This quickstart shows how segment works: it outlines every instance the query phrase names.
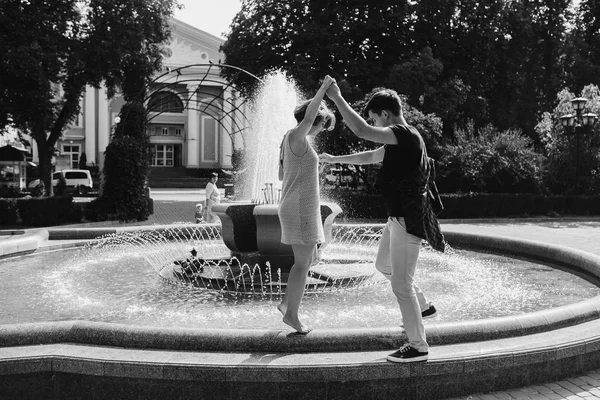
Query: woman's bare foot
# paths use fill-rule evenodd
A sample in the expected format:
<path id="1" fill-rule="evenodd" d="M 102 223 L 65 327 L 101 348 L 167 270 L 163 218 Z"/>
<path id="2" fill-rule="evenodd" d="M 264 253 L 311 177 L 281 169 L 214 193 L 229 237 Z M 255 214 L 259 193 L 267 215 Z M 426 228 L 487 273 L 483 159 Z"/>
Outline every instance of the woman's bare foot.
<path id="1" fill-rule="evenodd" d="M 287 304 L 284 304 L 282 301 L 277 307 L 278 311 L 285 317 L 285 315 L 287 311 Z"/>
<path id="2" fill-rule="evenodd" d="M 297 319 L 293 320 L 291 318 L 287 318 L 284 314 L 283 321 L 283 322 L 297 331 L 297 333 L 302 334 L 307 334 L 312 331 L 312 328 L 309 328 Z"/>

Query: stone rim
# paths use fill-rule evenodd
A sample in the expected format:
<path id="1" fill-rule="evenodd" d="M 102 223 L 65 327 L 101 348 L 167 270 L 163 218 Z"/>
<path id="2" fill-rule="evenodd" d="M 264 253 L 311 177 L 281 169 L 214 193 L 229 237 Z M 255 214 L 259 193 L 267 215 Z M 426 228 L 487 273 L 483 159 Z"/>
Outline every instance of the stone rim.
<path id="1" fill-rule="evenodd" d="M 68 342 L 93 345 L 180 350 L 211 351 L 317 352 L 356 351 L 375 351 L 398 347 L 407 340 L 403 328 L 318 329 L 305 336 L 297 335 L 286 330 L 163 328 L 110 323 L 73 320 L 69 321 L 0 325 L 0 347 Z M 600 318 L 600 295 L 590 299 L 564 306 L 527 314 L 472 321 L 427 324 L 428 343 L 433 346 L 515 337 L 554 330 L 595 320 Z M 529 258 L 534 260 L 557 263 L 573 272 L 580 272 L 600 280 L 600 257 L 583 251 L 534 241 L 497 236 L 452 232 L 448 232 L 444 234 L 451 245 Z M 41 230 L 27 232 L 14 239 L 4 240 L 0 245 L 0 257 L 36 252 L 48 238 L 57 237 L 79 239 L 96 235 L 99 231 L 94 229 L 60 230 Z M 156 226 L 151 229 L 163 229 L 165 226 Z M 102 229 L 100 234 L 106 234 L 107 229 Z M 62 248 L 77 246 L 73 243 Z M 368 224 L 375 227 L 382 224 Z"/>

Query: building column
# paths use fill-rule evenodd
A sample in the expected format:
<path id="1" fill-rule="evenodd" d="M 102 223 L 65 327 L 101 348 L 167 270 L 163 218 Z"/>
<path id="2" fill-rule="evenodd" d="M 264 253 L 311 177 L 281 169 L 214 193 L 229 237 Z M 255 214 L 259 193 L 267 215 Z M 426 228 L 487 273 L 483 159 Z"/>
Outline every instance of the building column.
<path id="1" fill-rule="evenodd" d="M 187 131 L 185 143 L 187 150 L 187 157 L 186 168 L 199 168 L 200 135 L 199 118 L 198 111 L 194 109 L 187 109 L 188 116 L 187 117 Z M 197 108 L 197 93 L 193 93 L 193 97 L 190 97 L 189 103 L 193 108 Z M 193 86 L 188 86 L 188 91 L 193 92 L 197 89 Z"/>
<path id="2" fill-rule="evenodd" d="M 103 86 L 98 92 L 98 124 L 97 161 L 101 171 L 103 170 L 104 162 L 104 153 L 109 143 L 111 126 L 109 114 L 109 103 L 106 89 Z"/>
<path id="3" fill-rule="evenodd" d="M 90 86 L 86 86 L 84 101 L 84 124 L 85 150 L 88 164 L 97 164 L 96 141 L 96 95 L 95 97 L 96 89 Z"/>
<path id="4" fill-rule="evenodd" d="M 223 119 L 223 125 L 220 130 L 220 140 L 221 146 L 220 163 L 223 168 L 231 168 L 232 166 L 231 160 L 232 160 L 233 147 L 232 138 L 231 136 L 235 128 L 233 119 L 235 115 L 231 114 L 233 98 L 232 99 L 233 93 L 229 87 L 224 93 L 223 106 L 223 115 L 229 115 L 228 118 Z"/>

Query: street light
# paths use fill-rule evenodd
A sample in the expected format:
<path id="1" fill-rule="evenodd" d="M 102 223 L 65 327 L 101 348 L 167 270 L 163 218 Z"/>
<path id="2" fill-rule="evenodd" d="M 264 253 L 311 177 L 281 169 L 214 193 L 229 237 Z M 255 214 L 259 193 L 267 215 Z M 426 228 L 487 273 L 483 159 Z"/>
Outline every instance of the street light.
<path id="1" fill-rule="evenodd" d="M 592 132 L 590 128 L 595 124 L 598 117 L 597 114 L 590 112 L 583 114 L 584 108 L 589 99 L 582 97 L 571 99 L 571 102 L 576 114 L 567 114 L 560 117 L 561 124 L 564 128 L 566 134 L 574 134 L 576 137 L 576 161 L 575 178 L 576 188 L 579 192 L 579 159 L 580 135 Z"/>

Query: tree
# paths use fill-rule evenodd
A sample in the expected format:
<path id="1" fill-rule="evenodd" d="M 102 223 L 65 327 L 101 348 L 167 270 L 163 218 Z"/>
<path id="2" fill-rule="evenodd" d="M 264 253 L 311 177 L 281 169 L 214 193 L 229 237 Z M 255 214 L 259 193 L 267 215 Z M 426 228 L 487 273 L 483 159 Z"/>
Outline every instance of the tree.
<path id="1" fill-rule="evenodd" d="M 104 174 L 105 179 L 103 193 L 94 206 L 99 208 L 101 214 L 99 219 L 118 220 L 125 221 L 136 220 L 140 221 L 148 219 L 149 211 L 146 195 L 146 179 L 148 171 L 148 154 L 150 143 L 149 137 L 146 133 L 146 112 L 144 106 L 141 102 L 133 101 L 123 105 L 119 117 L 120 119 L 110 142 L 105 151 L 106 161 L 105 159 Z"/>
<path id="2" fill-rule="evenodd" d="M 367 2 L 358 2 L 351 0 L 292 0 L 284 2 L 273 0 L 242 0 L 242 10 L 233 19 L 230 33 L 221 48 L 226 57 L 226 63 L 240 67 L 258 76 L 274 69 L 285 69 L 303 90 L 312 91 L 323 76 L 329 74 L 341 80 L 345 79 L 352 85 L 358 85 L 365 93 L 381 83 L 387 71 L 406 51 L 409 30 L 408 17 L 408 0 L 379 0 Z M 229 69 L 223 69 L 224 76 L 240 88 L 246 88 L 246 93 L 251 92 L 254 82 L 244 75 Z"/>
<path id="3" fill-rule="evenodd" d="M 82 152 L 78 165 L 79 169 L 86 169 L 87 167 L 87 157 L 85 152 Z"/>
<path id="4" fill-rule="evenodd" d="M 110 98 L 119 87 L 127 101 L 138 97 L 162 62 L 162 49 L 170 38 L 169 18 L 177 4 L 177 0 L 39 0 L 34 2 L 23 0 L 3 0 L 0 4 L 0 82 L 0 127 L 4 126 L 12 119 L 14 126 L 29 132 L 37 144 L 40 160 L 40 174 L 48 195 L 52 194 L 51 175 L 51 160 L 57 141 L 70 122 L 78 115 L 80 99 L 87 84 L 96 87 L 105 86 Z"/>
<path id="5" fill-rule="evenodd" d="M 575 193 L 596 194 L 600 193 L 600 130 L 598 126 L 577 128 L 588 131 L 574 134 L 567 134 L 560 122 L 560 117 L 567 114 L 575 114 L 571 101 L 576 95 L 567 89 L 563 89 L 557 95 L 557 104 L 552 113 L 547 112 L 542 115 L 536 127 L 536 131 L 543 146 L 547 157 L 546 168 L 546 176 L 547 184 L 554 193 Z M 583 111 L 584 114 L 590 112 L 600 114 L 600 89 L 595 85 L 591 84 L 584 87 L 579 96 L 589 99 Z"/>
<path id="6" fill-rule="evenodd" d="M 581 0 L 574 16 L 571 24 L 573 28 L 567 35 L 566 65 L 565 67 L 567 74 L 567 86 L 571 87 L 578 90 L 588 84 L 600 85 L 600 39 L 598 32 L 600 29 L 600 3 L 594 0 Z"/>

